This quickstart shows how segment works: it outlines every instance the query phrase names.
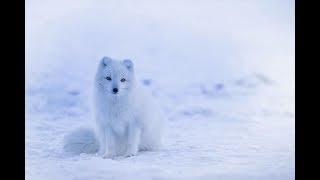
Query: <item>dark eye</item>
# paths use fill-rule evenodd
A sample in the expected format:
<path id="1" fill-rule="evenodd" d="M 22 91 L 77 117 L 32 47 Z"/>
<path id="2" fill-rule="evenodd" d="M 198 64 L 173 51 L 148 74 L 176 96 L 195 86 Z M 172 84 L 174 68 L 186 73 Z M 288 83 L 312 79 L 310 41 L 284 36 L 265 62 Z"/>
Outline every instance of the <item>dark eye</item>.
<path id="1" fill-rule="evenodd" d="M 127 80 L 123 78 L 122 77 L 121 82 L 125 82 Z"/>
<path id="2" fill-rule="evenodd" d="M 106 79 L 110 81 L 112 79 L 110 77 L 106 77 Z"/>

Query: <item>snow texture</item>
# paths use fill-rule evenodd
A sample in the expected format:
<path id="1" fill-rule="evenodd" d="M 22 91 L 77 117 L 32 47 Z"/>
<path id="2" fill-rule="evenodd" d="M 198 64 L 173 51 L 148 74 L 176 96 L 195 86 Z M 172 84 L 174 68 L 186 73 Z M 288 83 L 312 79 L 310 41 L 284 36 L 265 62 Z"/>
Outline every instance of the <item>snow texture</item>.
<path id="1" fill-rule="evenodd" d="M 64 179 L 68 180 L 149 179 L 220 179 L 224 180 L 245 179 L 260 179 L 286 180 L 295 179 L 295 137 L 294 24 L 294 1 L 234 0 L 217 1 L 169 0 L 154 1 L 140 0 L 131 1 L 127 0 L 28 0 L 26 4 L 26 110 L 25 168 L 27 180 L 49 180 Z M 139 152 L 137 156 L 126 158 L 104 159 L 94 154 L 73 155 L 64 151 L 63 146 L 64 137 L 78 128 L 87 128 L 91 126 L 92 118 L 92 90 L 96 65 L 104 55 L 118 59 L 131 58 L 135 64 L 135 71 L 140 83 L 148 89 L 168 119 L 164 140 L 164 147 L 157 151 L 147 152 Z"/>

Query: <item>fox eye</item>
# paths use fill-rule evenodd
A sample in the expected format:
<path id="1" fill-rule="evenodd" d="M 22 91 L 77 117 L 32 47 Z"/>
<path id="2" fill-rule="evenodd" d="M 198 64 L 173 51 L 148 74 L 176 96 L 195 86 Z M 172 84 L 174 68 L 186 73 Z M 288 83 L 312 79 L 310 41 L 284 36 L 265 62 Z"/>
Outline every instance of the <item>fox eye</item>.
<path id="1" fill-rule="evenodd" d="M 125 82 L 127 80 L 123 78 L 122 77 L 121 82 Z"/>
<path id="2" fill-rule="evenodd" d="M 107 76 L 109 77 L 106 77 L 107 80 L 111 81 L 111 77 Z"/>

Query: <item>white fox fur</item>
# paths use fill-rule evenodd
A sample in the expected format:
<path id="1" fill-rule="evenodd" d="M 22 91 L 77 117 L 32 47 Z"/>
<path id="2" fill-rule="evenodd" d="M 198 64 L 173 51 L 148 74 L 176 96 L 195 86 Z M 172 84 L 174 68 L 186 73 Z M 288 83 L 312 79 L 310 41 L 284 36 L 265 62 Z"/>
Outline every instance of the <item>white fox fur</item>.
<path id="1" fill-rule="evenodd" d="M 64 149 L 68 152 L 76 154 L 83 153 L 93 153 L 98 152 L 98 154 L 105 158 L 112 158 L 116 156 L 131 156 L 136 155 L 139 150 L 156 150 L 162 145 L 162 135 L 164 119 L 162 114 L 148 95 L 138 83 L 135 78 L 133 64 L 131 60 L 124 60 L 122 61 L 114 60 L 108 57 L 104 57 L 99 64 L 95 78 L 94 85 L 95 131 L 88 129 L 80 129 L 65 137 Z M 118 91 L 115 93 L 115 88 Z"/>
<path id="2" fill-rule="evenodd" d="M 76 130 L 65 136 L 64 141 L 64 149 L 67 153 L 68 152 L 75 154 L 87 153 L 88 154 L 96 153 L 98 151 L 99 147 L 99 143 L 97 137 L 96 137 L 94 132 L 93 129 L 87 128 L 80 128 Z"/>

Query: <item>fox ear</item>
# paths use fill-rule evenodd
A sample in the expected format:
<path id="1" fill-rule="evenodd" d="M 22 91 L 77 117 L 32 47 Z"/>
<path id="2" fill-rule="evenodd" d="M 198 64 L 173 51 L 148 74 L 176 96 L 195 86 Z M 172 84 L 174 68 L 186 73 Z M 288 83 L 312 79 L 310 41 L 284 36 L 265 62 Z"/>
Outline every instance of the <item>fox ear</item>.
<path id="1" fill-rule="evenodd" d="M 106 56 L 102 58 L 104 59 L 101 60 L 101 64 L 104 66 L 106 66 L 113 60 L 109 57 Z"/>
<path id="2" fill-rule="evenodd" d="M 129 59 L 125 59 L 124 61 L 123 59 L 123 63 L 127 68 L 128 70 L 132 71 L 133 69 L 133 62 Z"/>

